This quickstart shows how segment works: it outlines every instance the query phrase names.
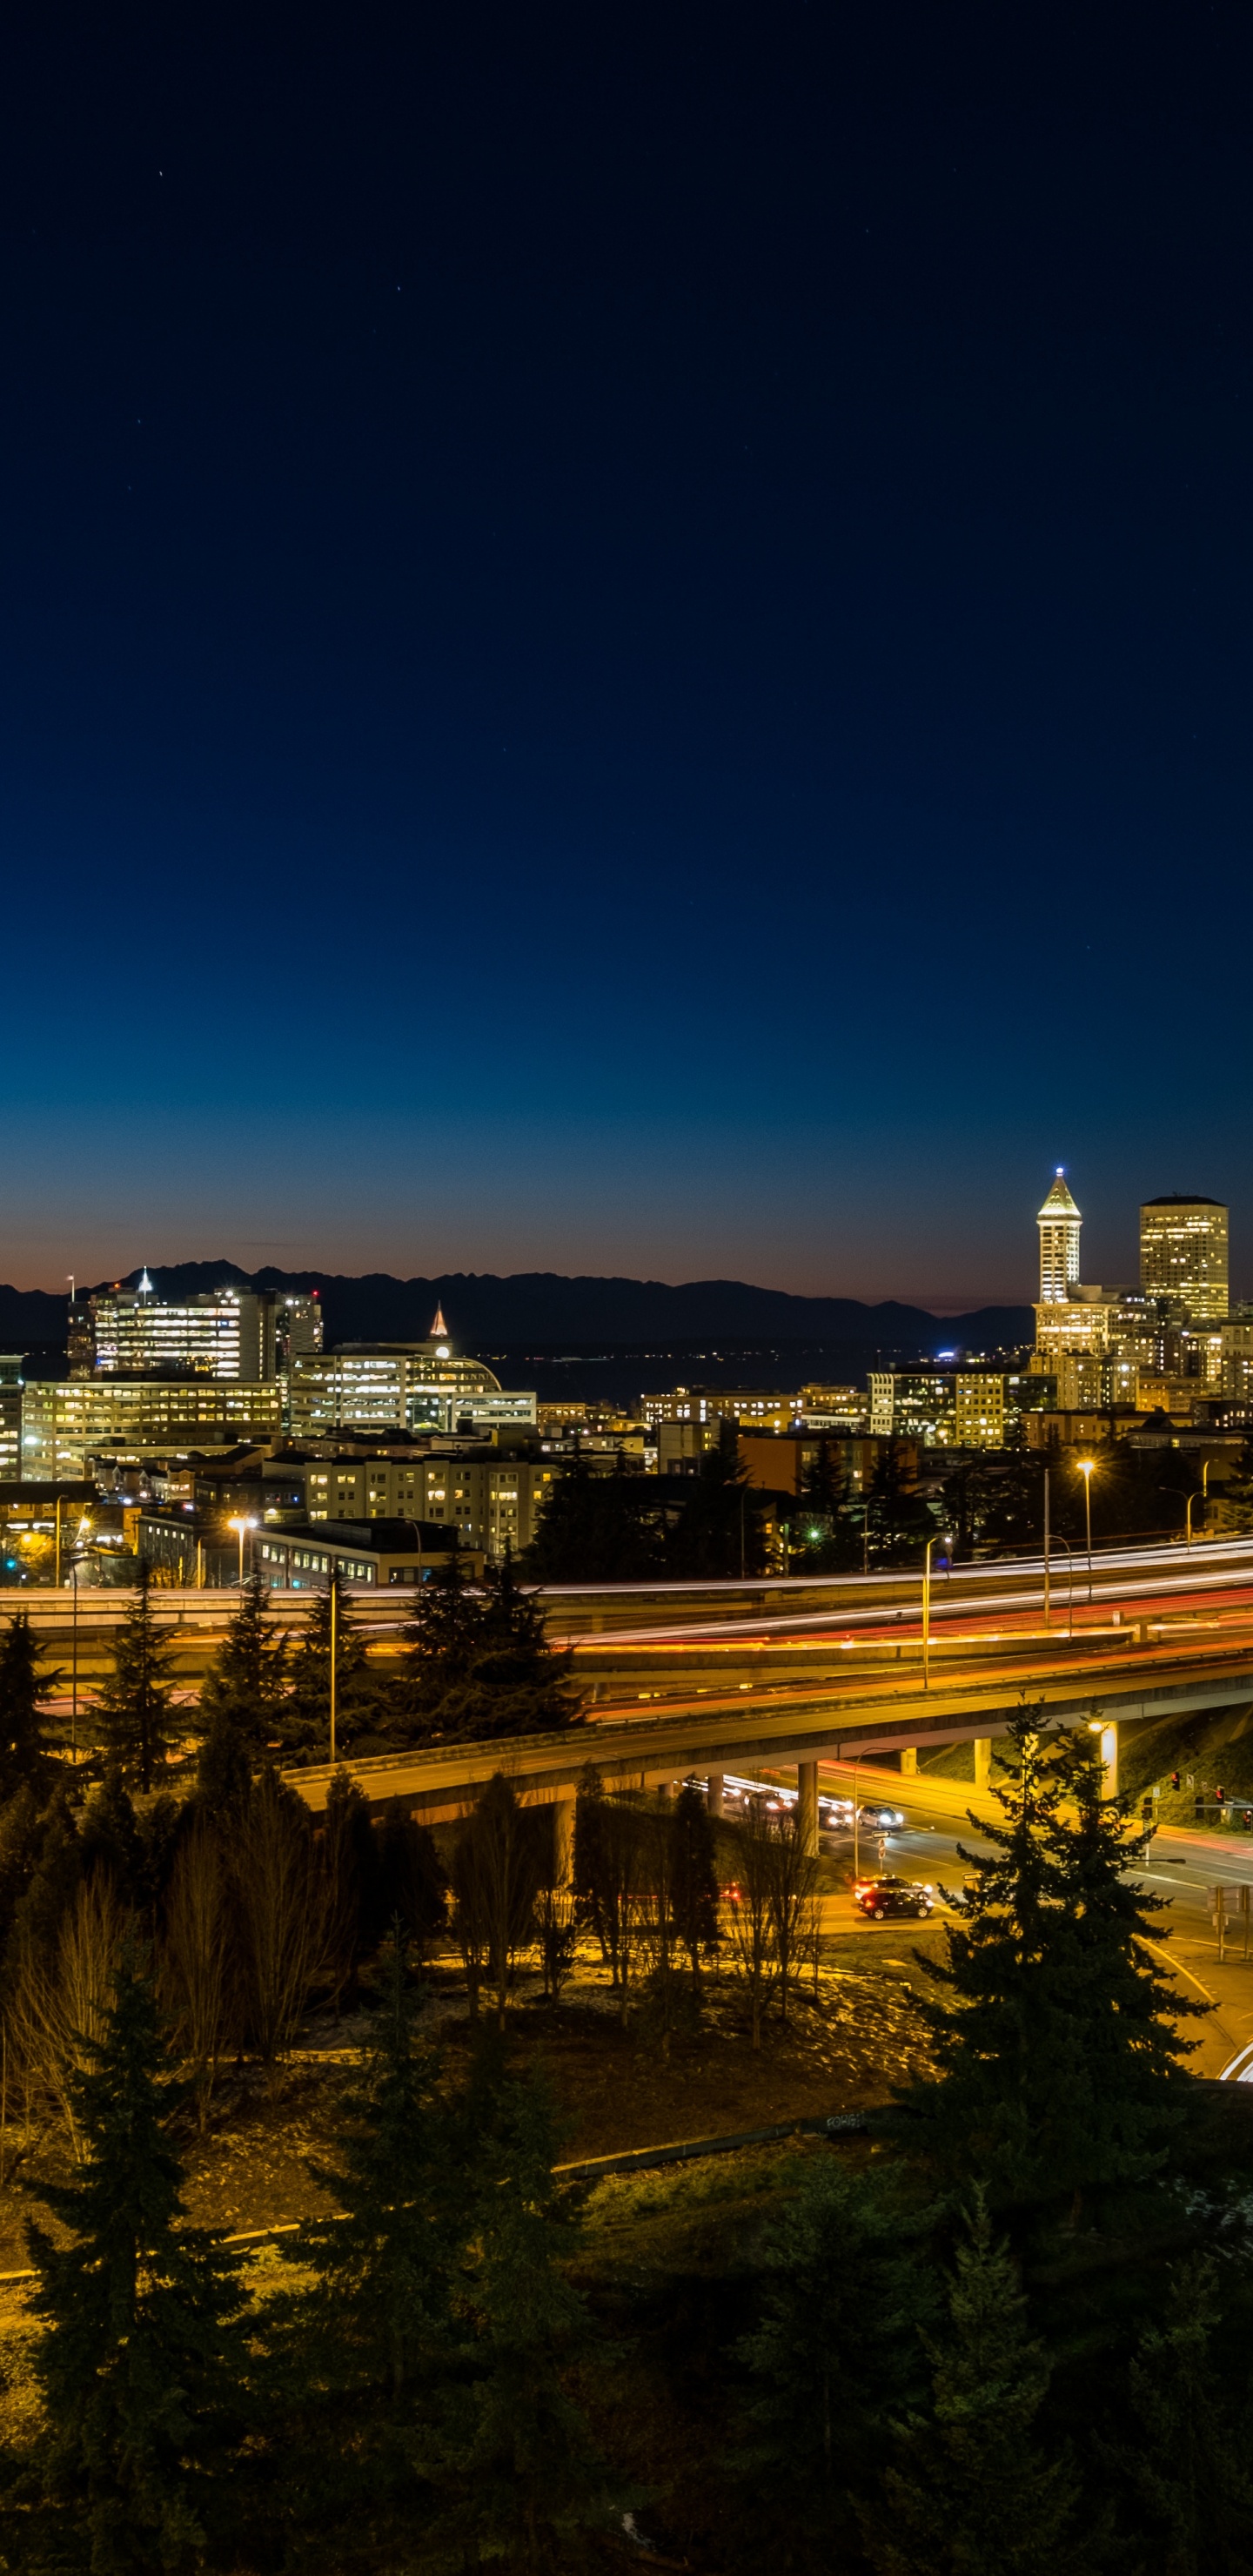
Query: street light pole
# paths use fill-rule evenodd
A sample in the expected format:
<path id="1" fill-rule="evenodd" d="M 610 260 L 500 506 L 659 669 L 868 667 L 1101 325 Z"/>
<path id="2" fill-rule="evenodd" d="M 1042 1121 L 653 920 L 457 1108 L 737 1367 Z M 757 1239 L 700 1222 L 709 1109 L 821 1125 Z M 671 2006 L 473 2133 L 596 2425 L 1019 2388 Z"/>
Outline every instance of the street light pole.
<path id="1" fill-rule="evenodd" d="M 1060 1531 L 1058 1537 L 1061 1544 L 1066 1548 L 1068 1561 L 1068 1592 L 1067 1596 L 1068 1616 L 1068 1637 L 1073 1638 L 1073 1550 L 1069 1542 Z"/>
<path id="2" fill-rule="evenodd" d="M 72 1760 L 76 1766 L 77 1752 L 77 1697 L 78 1685 L 77 1662 L 77 1590 L 80 1559 L 76 1554 L 72 1562 L 72 1678 L 71 1749 Z"/>
<path id="3" fill-rule="evenodd" d="M 1095 1462 L 1088 1460 L 1078 1462 L 1080 1472 L 1084 1479 L 1087 1552 L 1088 1568 L 1088 1602 L 1090 1607 L 1092 1600 L 1092 1545 L 1090 1499 L 1091 1491 L 1091 1478 Z"/>
<path id="4" fill-rule="evenodd" d="M 1049 1631 L 1051 1622 L 1050 1583 L 1050 1469 L 1046 1466 L 1043 1471 L 1043 1609 L 1045 1631 Z"/>
<path id="5" fill-rule="evenodd" d="M 929 1685 L 929 1630 L 931 1555 L 935 1541 L 933 1537 L 926 1545 L 924 1562 L 922 1608 L 922 1644 L 923 1692 L 927 1692 Z"/>
<path id="6" fill-rule="evenodd" d="M 330 1668 L 329 1691 L 329 1745 L 330 1765 L 334 1769 L 336 1758 L 337 1615 L 337 1602 L 338 1580 L 337 1569 L 333 1564 L 330 1579 Z"/>

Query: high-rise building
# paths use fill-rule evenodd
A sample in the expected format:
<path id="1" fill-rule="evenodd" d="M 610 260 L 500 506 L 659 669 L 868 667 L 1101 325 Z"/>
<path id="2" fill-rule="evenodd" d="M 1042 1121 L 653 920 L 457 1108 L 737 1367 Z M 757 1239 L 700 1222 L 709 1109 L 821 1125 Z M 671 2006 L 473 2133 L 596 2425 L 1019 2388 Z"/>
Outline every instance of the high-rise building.
<path id="1" fill-rule="evenodd" d="M 1172 1312 L 1197 1322 L 1222 1321 L 1229 1310 L 1229 1209 L 1211 1198 L 1176 1193 L 1162 1196 L 1140 1206 L 1141 1286 L 1146 1295 L 1167 1299 Z"/>
<path id="2" fill-rule="evenodd" d="M 1045 1303 L 1065 1302 L 1078 1282 L 1080 1274 L 1080 1237 L 1082 1218 L 1066 1181 L 1062 1167 L 1058 1167 L 1054 1182 L 1039 1212 L 1038 1221 L 1040 1244 L 1040 1302 Z"/>
<path id="3" fill-rule="evenodd" d="M 15 1480 L 21 1476 L 22 1376 L 22 1354 L 0 1354 L 0 1480 Z"/>
<path id="4" fill-rule="evenodd" d="M 70 1371 L 76 1381 L 100 1375 L 130 1374 L 147 1377 L 166 1370 L 180 1370 L 215 1379 L 263 1382 L 275 1377 L 274 1295 L 228 1287 L 173 1302 L 159 1297 L 145 1269 L 137 1287 L 99 1291 L 78 1302 L 71 1314 Z"/>

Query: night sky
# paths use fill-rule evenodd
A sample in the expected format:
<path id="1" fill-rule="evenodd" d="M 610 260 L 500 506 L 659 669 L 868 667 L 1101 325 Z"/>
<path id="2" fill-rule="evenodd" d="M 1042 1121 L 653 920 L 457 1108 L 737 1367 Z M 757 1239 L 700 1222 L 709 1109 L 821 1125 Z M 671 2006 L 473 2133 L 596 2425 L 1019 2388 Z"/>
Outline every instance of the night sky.
<path id="1" fill-rule="evenodd" d="M 1060 1160 L 1085 1211 L 1085 1276 L 1134 1277 L 1136 1201 L 1175 1188 L 1231 1199 L 1239 1286 L 1253 1289 L 1249 1007 L 1253 16 L 1241 6 L 868 5 L 380 7 L 338 12 L 62 8 L 41 0 L 8 18 L 0 121 L 3 218 L 0 1277 L 28 1286 L 219 1253 L 252 1267 L 611 1271 L 964 1305 L 1032 1293 L 1035 1211 Z"/>

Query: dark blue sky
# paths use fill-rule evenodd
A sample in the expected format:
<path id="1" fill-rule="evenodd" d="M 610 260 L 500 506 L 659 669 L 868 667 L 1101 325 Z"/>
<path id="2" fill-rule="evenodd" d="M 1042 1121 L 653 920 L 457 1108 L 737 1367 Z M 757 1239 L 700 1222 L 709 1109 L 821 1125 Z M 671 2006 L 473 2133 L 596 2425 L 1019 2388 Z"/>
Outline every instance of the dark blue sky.
<path id="1" fill-rule="evenodd" d="M 1086 1212 L 1085 1274 L 1130 1275 L 1137 1199 L 1178 1187 L 1231 1199 L 1241 1286 L 1253 1286 L 1248 1080 L 1252 26 L 1247 7 L 835 6 L 475 7 L 337 12 L 18 9 L 4 85 L 0 812 L 4 846 L 0 1274 L 26 1286 L 191 1256 L 352 1269 L 592 1269 L 964 1304 L 1031 1293 L 1035 1209 L 1060 1159 Z"/>

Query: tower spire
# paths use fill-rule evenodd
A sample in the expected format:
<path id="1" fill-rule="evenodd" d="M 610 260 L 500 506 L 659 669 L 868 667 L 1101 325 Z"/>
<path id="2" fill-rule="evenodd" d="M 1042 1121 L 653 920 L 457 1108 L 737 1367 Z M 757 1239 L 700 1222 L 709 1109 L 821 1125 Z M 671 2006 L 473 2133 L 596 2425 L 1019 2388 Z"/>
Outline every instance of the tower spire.
<path id="1" fill-rule="evenodd" d="M 1064 1168 L 1058 1166 L 1054 1181 L 1038 1214 L 1040 1245 L 1040 1303 L 1065 1302 L 1080 1275 L 1080 1237 L 1082 1217 L 1065 1178 Z"/>
<path id="2" fill-rule="evenodd" d="M 442 1313 L 442 1304 L 437 1303 L 437 1307 L 428 1338 L 438 1341 L 446 1340 L 448 1336 L 448 1329 Z"/>

